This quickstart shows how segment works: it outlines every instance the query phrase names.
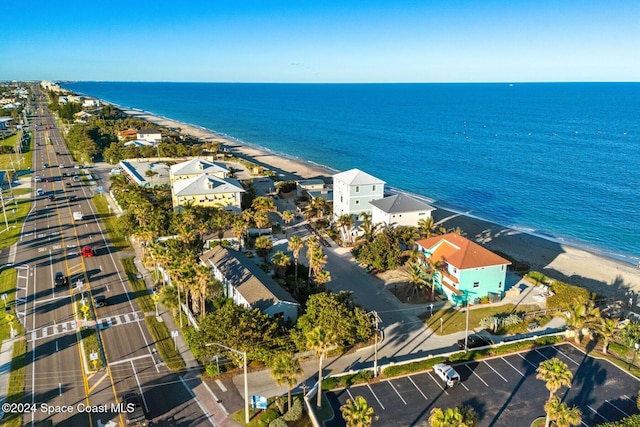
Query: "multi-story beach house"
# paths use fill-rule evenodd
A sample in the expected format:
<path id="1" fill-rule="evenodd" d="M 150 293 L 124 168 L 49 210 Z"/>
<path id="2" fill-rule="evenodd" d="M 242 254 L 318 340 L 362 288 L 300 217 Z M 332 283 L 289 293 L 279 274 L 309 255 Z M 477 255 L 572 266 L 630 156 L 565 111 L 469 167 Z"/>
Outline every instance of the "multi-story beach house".
<path id="1" fill-rule="evenodd" d="M 372 224 L 382 224 L 393 227 L 400 226 L 417 226 L 419 220 L 430 218 L 432 212 L 435 208 L 417 199 L 404 194 L 395 194 L 381 199 L 369 201 L 372 207 Z"/>
<path id="2" fill-rule="evenodd" d="M 179 163 L 170 167 L 170 178 L 172 183 L 181 180 L 189 179 L 200 175 L 205 174 L 222 178 L 227 178 L 230 174 L 230 170 L 222 164 L 203 159 L 197 158 L 191 160 Z"/>
<path id="3" fill-rule="evenodd" d="M 174 209 L 179 209 L 179 207 L 188 204 L 204 206 L 212 206 L 234 212 L 241 212 L 241 196 L 245 191 L 241 184 L 235 179 L 229 178 L 221 178 L 212 175 L 202 174 L 194 177 L 173 182 L 172 187 L 172 199 Z"/>
<path id="4" fill-rule="evenodd" d="M 465 305 L 467 299 L 471 304 L 484 297 L 495 298 L 501 298 L 504 293 L 507 268 L 511 263 L 507 260 L 479 245 L 455 233 L 446 234 L 416 241 L 419 249 L 430 263 L 439 267 L 434 276 L 436 290 L 455 304 Z"/>
<path id="5" fill-rule="evenodd" d="M 336 220 L 341 216 L 345 214 L 351 215 L 355 221 L 360 220 L 361 213 L 366 213 L 371 214 L 372 208 L 369 202 L 383 197 L 384 193 L 384 186 L 385 182 L 358 169 L 354 169 L 343 172 L 333 175 L 333 219 Z"/>
<path id="6" fill-rule="evenodd" d="M 136 139 L 150 142 L 156 144 L 161 142 L 162 136 L 160 131 L 155 129 L 139 129 L 136 135 Z"/>
<path id="7" fill-rule="evenodd" d="M 281 318 L 287 321 L 296 322 L 299 304 L 292 296 L 257 265 L 240 252 L 220 246 L 216 246 L 202 255 L 200 259 L 203 264 L 211 269 L 213 277 L 222 283 L 225 296 L 232 299 L 235 304 L 251 308 L 257 308 L 263 313 L 275 318 Z"/>

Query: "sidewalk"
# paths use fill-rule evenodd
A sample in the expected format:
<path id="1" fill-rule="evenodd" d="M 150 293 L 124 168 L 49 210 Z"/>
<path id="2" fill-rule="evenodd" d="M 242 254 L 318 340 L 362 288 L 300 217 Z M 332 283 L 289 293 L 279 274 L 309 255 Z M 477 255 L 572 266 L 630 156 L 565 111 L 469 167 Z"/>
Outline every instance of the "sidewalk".
<path id="1" fill-rule="evenodd" d="M 160 306 L 160 316 L 170 332 L 177 331 L 176 342 L 178 351 L 185 362 L 186 366 L 186 373 L 179 378 L 203 411 L 207 414 L 212 425 L 217 426 L 239 426 L 236 422 L 228 417 L 229 413 L 211 389 L 201 378 L 201 370 L 199 365 L 193 354 L 187 344 L 174 318 L 169 311 Z M 135 253 L 134 264 L 145 281 L 147 288 L 152 289 L 155 285 L 151 274 L 141 261 L 142 257 L 141 249 L 139 245 L 134 244 Z"/>

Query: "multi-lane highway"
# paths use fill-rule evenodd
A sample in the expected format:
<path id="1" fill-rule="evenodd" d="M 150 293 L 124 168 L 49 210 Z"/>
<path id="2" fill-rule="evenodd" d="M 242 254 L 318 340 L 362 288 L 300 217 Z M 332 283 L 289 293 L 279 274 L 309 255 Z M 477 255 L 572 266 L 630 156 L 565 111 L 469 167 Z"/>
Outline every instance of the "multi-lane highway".
<path id="1" fill-rule="evenodd" d="M 126 416 L 115 405 L 121 401 L 124 393 L 132 390 L 140 394 L 146 414 L 159 425 L 213 425 L 210 416 L 192 396 L 181 377 L 172 373 L 162 364 L 144 320 L 146 314 L 140 311 L 118 260 L 118 254 L 112 252 L 106 235 L 90 201 L 94 190 L 83 177 L 89 170 L 77 168 L 46 105 L 44 96 L 37 93 L 37 104 L 33 106 L 35 116 L 31 125 L 34 132 L 33 174 L 33 208 L 24 226 L 17 248 L 15 264 L 18 274 L 16 311 L 26 330 L 27 348 L 25 390 L 25 402 L 33 404 L 36 409 L 24 416 L 24 425 L 34 425 L 40 421 L 49 421 L 58 426 L 77 426 L 126 425 Z M 98 345 L 84 349 L 80 339 L 83 326 L 97 332 Z M 62 272 L 68 279 L 67 285 L 55 286 L 54 279 L 56 272 Z M 104 366 L 94 371 L 94 362 L 86 361 L 86 350 Z M 105 296 L 107 305 L 96 308 L 92 299 L 99 295 Z M 92 247 L 93 256 L 83 257 L 82 247 Z M 74 212 L 82 212 L 82 219 L 74 219 Z"/>

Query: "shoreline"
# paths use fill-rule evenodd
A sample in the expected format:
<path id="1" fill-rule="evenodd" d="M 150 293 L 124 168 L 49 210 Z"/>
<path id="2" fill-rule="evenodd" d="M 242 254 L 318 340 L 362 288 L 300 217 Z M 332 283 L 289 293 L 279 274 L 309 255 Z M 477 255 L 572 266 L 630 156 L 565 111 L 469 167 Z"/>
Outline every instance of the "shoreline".
<path id="1" fill-rule="evenodd" d="M 449 229 L 460 227 L 465 236 L 493 250 L 502 252 L 515 259 L 530 265 L 532 270 L 540 271 L 552 278 L 571 284 L 582 286 L 602 295 L 626 298 L 629 291 L 640 292 L 640 269 L 635 265 L 591 249 L 582 248 L 479 218 L 463 212 L 459 212 L 430 203 L 437 208 L 433 214 L 435 222 Z M 219 142 L 234 155 L 242 157 L 277 173 L 279 178 L 287 180 L 319 178 L 328 179 L 338 171 L 328 167 L 272 151 L 266 148 L 253 145 L 196 125 L 182 122 L 141 110 L 106 102 L 122 110 L 125 114 L 139 118 L 158 125 L 170 128 L 180 128 L 181 132 L 202 140 Z M 398 188 L 387 186 L 394 193 L 403 193 L 427 201 L 432 199 L 421 195 L 415 195 Z"/>

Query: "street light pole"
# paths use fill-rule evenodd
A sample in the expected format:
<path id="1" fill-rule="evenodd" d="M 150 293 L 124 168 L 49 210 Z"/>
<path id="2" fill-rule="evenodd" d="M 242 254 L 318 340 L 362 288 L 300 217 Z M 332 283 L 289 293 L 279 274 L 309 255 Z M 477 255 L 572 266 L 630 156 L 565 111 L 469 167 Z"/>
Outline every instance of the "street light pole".
<path id="1" fill-rule="evenodd" d="M 466 296 L 466 316 L 465 335 L 465 351 L 468 351 L 468 339 L 469 319 L 469 298 L 467 293 Z"/>
<path id="2" fill-rule="evenodd" d="M 249 424 L 250 419 L 249 414 L 249 404 L 248 385 L 247 362 L 247 355 L 246 351 L 240 351 L 219 343 L 206 343 L 204 347 L 218 346 L 234 352 L 243 356 L 244 372 L 244 377 L 245 411 L 245 423 Z"/>
<path id="3" fill-rule="evenodd" d="M 379 316 L 376 311 L 372 311 L 367 314 L 372 315 L 375 328 L 374 347 L 374 377 L 378 377 L 378 335 L 379 331 L 378 327 L 381 320 Z"/>

